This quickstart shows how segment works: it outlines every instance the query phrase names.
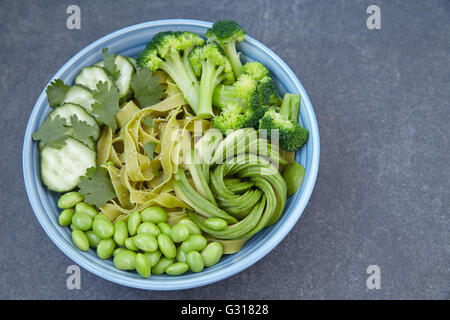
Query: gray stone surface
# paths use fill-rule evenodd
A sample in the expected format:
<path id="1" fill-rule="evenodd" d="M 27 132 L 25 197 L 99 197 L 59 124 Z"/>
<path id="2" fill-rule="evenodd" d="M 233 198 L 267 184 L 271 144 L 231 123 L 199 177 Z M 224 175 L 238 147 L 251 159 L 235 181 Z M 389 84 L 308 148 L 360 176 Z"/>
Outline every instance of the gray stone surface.
<path id="1" fill-rule="evenodd" d="M 37 298 L 138 299 L 228 298 L 287 299 L 387 299 L 391 298 L 448 299 L 450 291 L 450 192 L 449 141 L 450 131 L 450 2 L 445 0 L 415 1 L 183 1 L 12 1 L 0 0 L 0 98 L 0 133 L 2 144 L 0 155 L 1 198 L 0 231 L 0 298 L 13 299 Z M 44 85 L 67 60 L 88 44 L 115 30 L 141 22 L 169 18 L 190 18 L 212 21 L 230 17 L 241 23 L 250 35 L 272 48 L 296 73 L 305 87 L 314 106 L 321 134 L 321 163 L 316 187 L 302 218 L 276 249 L 250 268 L 230 278 L 209 286 L 177 292 L 156 292 L 137 290 L 113 284 L 82 269 L 82 290 L 66 290 L 66 267 L 72 263 L 48 238 L 36 219 L 28 202 L 22 176 L 22 142 L 29 115 Z M 82 12 L 81 30 L 66 30 L 66 7 L 78 3 Z M 367 30 L 366 25 L 366 9 L 372 3 L 381 7 L 382 30 Z M 381 268 L 381 290 L 366 289 L 367 267 L 374 264 Z"/>

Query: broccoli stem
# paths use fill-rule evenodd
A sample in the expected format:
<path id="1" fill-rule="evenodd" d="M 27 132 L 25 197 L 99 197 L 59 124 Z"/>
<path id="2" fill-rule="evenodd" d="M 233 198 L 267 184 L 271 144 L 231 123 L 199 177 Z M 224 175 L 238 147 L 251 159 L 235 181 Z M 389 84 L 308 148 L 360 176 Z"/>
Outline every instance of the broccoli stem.
<path id="1" fill-rule="evenodd" d="M 189 72 L 186 68 L 181 58 L 178 54 L 174 54 L 167 57 L 165 62 L 162 62 L 160 68 L 166 72 L 174 81 L 182 93 L 185 99 L 195 112 L 197 113 L 198 107 L 198 93 L 199 89 L 198 82 L 189 75 Z"/>
<path id="2" fill-rule="evenodd" d="M 286 93 L 284 96 L 279 112 L 283 119 L 292 121 L 297 122 L 298 115 L 300 107 L 300 95 L 298 94 L 292 94 Z"/>
<path id="3" fill-rule="evenodd" d="M 236 50 L 235 41 L 231 41 L 226 45 L 221 47 L 230 61 L 232 68 L 236 78 L 238 78 L 242 73 L 242 68 L 243 68 L 242 64 L 240 60 L 240 57 Z"/>
<path id="4" fill-rule="evenodd" d="M 212 99 L 214 90 L 216 86 L 220 83 L 222 79 L 221 74 L 223 70 L 223 66 L 217 67 L 207 59 L 206 61 L 202 63 L 202 67 L 203 71 L 201 76 L 199 93 L 198 108 L 196 112 L 197 116 L 204 118 L 210 118 L 214 115 L 212 109 Z"/>
<path id="5" fill-rule="evenodd" d="M 214 91 L 212 98 L 212 103 L 213 105 L 222 109 L 227 107 L 230 103 L 235 102 L 236 102 L 236 96 L 235 89 L 233 86 L 227 85 L 222 85 L 217 87 Z"/>

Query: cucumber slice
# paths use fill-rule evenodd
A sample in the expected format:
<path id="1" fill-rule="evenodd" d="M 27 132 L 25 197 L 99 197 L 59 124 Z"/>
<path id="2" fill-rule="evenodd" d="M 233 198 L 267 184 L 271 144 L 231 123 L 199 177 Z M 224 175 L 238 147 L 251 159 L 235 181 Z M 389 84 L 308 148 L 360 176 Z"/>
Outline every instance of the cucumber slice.
<path id="1" fill-rule="evenodd" d="M 75 79 L 75 84 L 83 85 L 84 86 L 91 90 L 96 90 L 96 86 L 99 81 L 107 82 L 111 86 L 115 85 L 113 81 L 107 73 L 106 70 L 101 67 L 97 66 L 92 66 L 90 67 L 86 67 L 82 69 Z"/>
<path id="2" fill-rule="evenodd" d="M 95 151 L 96 150 L 95 143 L 94 139 L 90 137 L 87 137 L 89 138 L 83 140 L 77 139 L 74 137 L 73 130 L 72 128 L 69 128 L 66 133 L 66 135 L 71 137 L 81 142 L 87 146 L 91 149 Z"/>
<path id="3" fill-rule="evenodd" d="M 69 90 L 66 95 L 66 97 L 63 103 L 71 103 L 76 104 L 82 106 L 88 113 L 92 112 L 92 108 L 91 105 L 96 102 L 90 90 L 87 88 L 83 86 L 79 85 L 73 85 Z"/>
<path id="4" fill-rule="evenodd" d="M 85 175 L 87 169 L 96 165 L 96 153 L 91 149 L 82 143 L 72 138 L 68 137 L 66 140 L 66 145 L 59 150 L 47 146 L 42 149 L 41 154 L 41 175 L 43 183 L 51 190 L 59 192 L 66 192 L 72 190 L 78 185 L 80 177 Z"/>
<path id="5" fill-rule="evenodd" d="M 135 71 L 135 68 L 132 62 L 125 56 L 117 55 L 114 61 L 117 68 L 120 72 L 119 76 L 115 83 L 119 91 L 121 101 L 123 101 L 130 97 L 132 93 L 131 87 L 130 85 L 132 76 Z M 103 67 L 103 61 L 101 61 L 97 63 L 94 66 Z"/>

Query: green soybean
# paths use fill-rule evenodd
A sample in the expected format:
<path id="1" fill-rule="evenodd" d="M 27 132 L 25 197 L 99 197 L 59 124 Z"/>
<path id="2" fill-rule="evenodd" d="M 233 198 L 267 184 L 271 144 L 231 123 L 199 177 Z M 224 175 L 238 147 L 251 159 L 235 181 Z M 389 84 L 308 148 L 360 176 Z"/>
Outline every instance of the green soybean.
<path id="1" fill-rule="evenodd" d="M 217 263 L 220 259 L 223 253 L 223 249 L 222 245 L 218 242 L 211 242 L 201 251 L 201 255 L 203 259 L 205 266 L 209 267 Z"/>
<path id="2" fill-rule="evenodd" d="M 134 270 L 136 265 L 136 253 L 132 251 L 127 250 L 123 250 L 116 254 L 113 260 L 115 267 L 121 270 Z"/>
<path id="3" fill-rule="evenodd" d="M 173 260 L 166 257 L 162 257 L 158 262 L 152 269 L 152 273 L 158 275 L 163 274 L 166 270 L 173 262 Z"/>
<path id="4" fill-rule="evenodd" d="M 88 214 L 80 212 L 75 212 L 75 213 L 72 217 L 71 221 L 74 226 L 79 230 L 86 231 L 92 228 L 92 219 Z"/>
<path id="5" fill-rule="evenodd" d="M 148 278 L 150 275 L 151 271 L 151 267 L 149 262 L 146 257 L 142 253 L 138 253 L 136 256 L 135 265 L 136 271 L 144 278 Z"/>
<path id="6" fill-rule="evenodd" d="M 137 231 L 138 234 L 143 233 L 148 233 L 156 237 L 160 234 L 160 230 L 158 228 L 154 223 L 148 222 L 144 222 L 140 224 Z"/>
<path id="7" fill-rule="evenodd" d="M 134 211 L 136 212 L 131 213 L 128 218 L 128 232 L 130 236 L 132 236 L 136 235 L 138 227 L 141 222 L 141 216 L 138 211 Z"/>
<path id="8" fill-rule="evenodd" d="M 130 250 L 133 251 L 137 251 L 140 249 L 135 245 L 133 237 L 130 238 L 127 238 L 125 241 L 125 247 Z"/>
<path id="9" fill-rule="evenodd" d="M 140 233 L 133 237 L 133 241 L 136 247 L 143 251 L 148 252 L 152 252 L 158 249 L 158 243 L 156 239 L 153 235 L 146 233 Z"/>
<path id="10" fill-rule="evenodd" d="M 187 263 L 183 262 L 177 262 L 172 264 L 167 267 L 165 272 L 170 275 L 180 275 L 185 273 L 185 272 L 189 270 L 189 267 Z"/>
<path id="11" fill-rule="evenodd" d="M 73 231 L 78 229 L 74 226 L 76 225 L 70 224 L 70 229 Z"/>
<path id="12" fill-rule="evenodd" d="M 162 223 L 158 223 L 157 226 L 161 233 L 163 234 L 170 235 L 171 227 L 170 225 L 164 222 L 160 222 Z"/>
<path id="13" fill-rule="evenodd" d="M 79 230 L 74 230 L 72 233 L 72 240 L 76 247 L 83 251 L 87 251 L 89 248 L 89 243 L 88 239 L 83 231 Z"/>
<path id="14" fill-rule="evenodd" d="M 303 182 L 305 175 L 305 171 L 304 167 L 300 164 L 294 161 L 289 166 L 284 169 L 282 175 L 286 183 L 287 189 L 287 196 L 289 196 L 297 192 L 297 191 Z"/>
<path id="15" fill-rule="evenodd" d="M 176 260 L 179 262 L 186 262 L 186 254 L 181 248 L 181 246 L 178 246 L 177 251 Z"/>
<path id="16" fill-rule="evenodd" d="M 189 237 L 189 230 L 187 226 L 183 224 L 177 223 L 171 228 L 170 235 L 171 239 L 175 242 L 181 242 L 185 240 Z"/>
<path id="17" fill-rule="evenodd" d="M 108 259 L 112 254 L 115 248 L 115 243 L 113 239 L 111 238 L 107 239 L 104 239 L 99 242 L 97 246 L 97 254 L 99 258 L 104 259 Z"/>
<path id="18" fill-rule="evenodd" d="M 114 233 L 113 238 L 116 243 L 120 246 L 124 246 L 125 242 L 125 241 L 128 237 L 128 229 L 127 224 L 123 221 L 119 221 L 114 224 Z"/>
<path id="19" fill-rule="evenodd" d="M 169 236 L 165 234 L 160 234 L 157 239 L 158 245 L 160 250 L 162 254 L 168 258 L 172 259 L 176 257 L 176 247 L 175 245 Z"/>
<path id="20" fill-rule="evenodd" d="M 71 209 L 66 209 L 61 212 L 61 213 L 58 220 L 60 225 L 63 226 L 67 226 L 71 224 L 72 217 L 74 213 L 75 212 Z"/>
<path id="21" fill-rule="evenodd" d="M 106 218 L 102 218 L 101 215 L 97 215 L 92 224 L 92 229 L 95 234 L 102 239 L 107 239 L 113 236 L 114 232 L 114 225 Z"/>
<path id="22" fill-rule="evenodd" d="M 83 200 L 83 196 L 79 193 L 74 191 L 75 192 L 70 192 L 66 193 L 59 198 L 58 203 L 58 207 L 62 209 L 68 209 L 74 207 L 75 205 Z"/>
<path id="23" fill-rule="evenodd" d="M 151 222 L 156 224 L 167 221 L 167 215 L 165 211 L 159 207 L 148 207 L 141 212 L 142 220 L 144 222 Z"/>
<path id="24" fill-rule="evenodd" d="M 191 219 L 187 218 L 184 218 L 177 223 L 182 224 L 183 224 L 187 226 L 190 234 L 200 234 L 202 233 L 200 229 Z"/>
<path id="25" fill-rule="evenodd" d="M 81 203 L 77 203 L 75 207 L 75 212 L 82 212 L 87 214 L 92 218 L 94 218 L 98 213 L 96 209 L 88 204 L 84 202 L 79 202 Z"/>
<path id="26" fill-rule="evenodd" d="M 92 230 L 88 230 L 90 231 L 86 231 L 85 233 L 88 239 L 90 247 L 96 249 L 99 243 L 102 239 L 97 236 Z"/>
<path id="27" fill-rule="evenodd" d="M 190 270 L 193 272 L 201 272 L 204 268 L 204 262 L 202 257 L 200 253 L 196 251 L 190 251 L 186 256 L 186 261 L 185 261 L 189 266 Z"/>
<path id="28" fill-rule="evenodd" d="M 206 226 L 213 230 L 218 231 L 222 231 L 226 229 L 227 227 L 227 222 L 223 219 L 216 217 L 212 217 L 210 218 L 206 218 L 204 222 Z"/>
<path id="29" fill-rule="evenodd" d="M 158 262 L 161 257 L 161 252 L 157 250 L 153 252 L 145 252 L 144 255 L 147 259 L 149 261 L 150 267 L 154 267 Z"/>
<path id="30" fill-rule="evenodd" d="M 118 247 L 120 248 L 116 248 L 113 252 L 113 255 L 114 257 L 121 252 L 126 251 L 128 250 L 126 248 Z"/>
<path id="31" fill-rule="evenodd" d="M 199 251 L 203 250 L 206 246 L 207 245 L 207 241 L 202 235 L 194 234 L 192 235 L 191 235 L 182 243 L 181 247 L 183 251 L 187 253 L 191 251 Z"/>

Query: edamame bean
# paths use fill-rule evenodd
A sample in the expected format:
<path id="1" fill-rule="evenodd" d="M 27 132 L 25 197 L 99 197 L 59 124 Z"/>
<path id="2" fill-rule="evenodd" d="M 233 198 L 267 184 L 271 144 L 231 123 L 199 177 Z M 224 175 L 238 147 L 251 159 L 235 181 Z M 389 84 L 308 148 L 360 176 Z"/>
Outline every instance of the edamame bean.
<path id="1" fill-rule="evenodd" d="M 61 213 L 58 220 L 60 225 L 63 226 L 67 226 L 71 224 L 72 217 L 74 213 L 75 212 L 71 209 L 66 209 L 61 212 Z"/>
<path id="2" fill-rule="evenodd" d="M 170 236 L 173 241 L 176 242 L 181 242 L 185 240 L 189 237 L 189 230 L 187 226 L 183 224 L 177 223 L 172 228 L 170 232 Z"/>
<path id="3" fill-rule="evenodd" d="M 117 245 L 122 246 L 125 244 L 125 241 L 128 237 L 128 229 L 127 224 L 123 221 L 119 221 L 114 224 L 114 233 L 113 238 Z"/>
<path id="4" fill-rule="evenodd" d="M 186 256 L 186 262 L 189 266 L 190 270 L 193 272 L 201 272 L 204 268 L 204 262 L 202 257 L 200 253 L 196 251 L 190 251 Z"/>
<path id="5" fill-rule="evenodd" d="M 86 232 L 85 233 L 88 239 L 90 247 L 96 249 L 99 243 L 102 239 L 97 236 L 92 230 L 90 230 Z"/>
<path id="6" fill-rule="evenodd" d="M 99 258 L 104 259 L 108 259 L 112 254 L 115 248 L 115 243 L 113 239 L 111 238 L 107 239 L 104 239 L 99 242 L 97 246 L 97 254 Z"/>
<path id="7" fill-rule="evenodd" d="M 77 203 L 75 207 L 75 212 L 82 212 L 87 214 L 92 218 L 94 218 L 98 213 L 96 209 L 88 204 L 84 202 L 79 202 L 81 203 Z"/>
<path id="8" fill-rule="evenodd" d="M 202 235 L 194 234 L 192 235 L 191 235 L 182 243 L 181 247 L 183 251 L 187 253 L 191 251 L 199 251 L 203 250 L 206 246 L 207 245 L 207 241 Z"/>
<path id="9" fill-rule="evenodd" d="M 211 242 L 201 251 L 201 255 L 203 259 L 204 263 L 206 267 L 209 267 L 217 263 L 220 259 L 223 253 L 223 249 L 222 245 L 218 242 Z"/>
<path id="10" fill-rule="evenodd" d="M 113 262 L 116 268 L 120 269 L 121 270 L 133 270 L 135 269 L 136 257 L 136 253 L 132 251 L 126 250 L 120 252 L 114 257 Z"/>
<path id="11" fill-rule="evenodd" d="M 113 236 L 114 232 L 114 225 L 106 218 L 102 218 L 102 216 L 101 215 L 97 215 L 94 219 L 93 223 L 92 224 L 92 229 L 95 234 L 102 239 L 107 239 Z"/>
<path id="12" fill-rule="evenodd" d="M 144 278 L 148 278 L 150 275 L 151 271 L 151 267 L 149 262 L 146 257 L 142 253 L 138 253 L 136 256 L 135 267 L 137 272 Z"/>
<path id="13" fill-rule="evenodd" d="M 176 247 L 175 245 L 169 236 L 165 234 L 160 234 L 157 239 L 158 245 L 160 250 L 162 254 L 168 258 L 172 259 L 176 257 Z"/>
<path id="14" fill-rule="evenodd" d="M 92 228 L 92 219 L 88 214 L 80 212 L 75 212 L 75 213 L 72 217 L 71 221 L 74 226 L 79 230 L 86 231 Z"/>
<path id="15" fill-rule="evenodd" d="M 213 230 L 218 231 L 222 231 L 226 229 L 227 227 L 227 222 L 223 219 L 216 217 L 212 217 L 205 219 L 205 221 L 204 222 L 206 226 Z"/>
<path id="16" fill-rule="evenodd" d="M 166 270 L 173 262 L 173 260 L 166 257 L 162 257 L 158 262 L 152 269 L 152 273 L 158 275 L 163 274 Z"/>
<path id="17" fill-rule="evenodd" d="M 155 237 L 150 234 L 146 233 L 140 233 L 133 237 L 133 241 L 136 247 L 146 252 L 152 252 L 158 249 L 158 243 Z"/>
<path id="18" fill-rule="evenodd" d="M 83 231 L 79 230 L 74 230 L 72 233 L 72 240 L 76 247 L 83 251 L 87 251 L 89 248 L 89 243 L 88 239 Z"/>
<path id="19" fill-rule="evenodd" d="M 159 222 L 157 226 L 161 233 L 168 235 L 170 235 L 171 228 L 170 225 L 164 222 L 161 222 L 160 224 Z"/>
<path id="20" fill-rule="evenodd" d="M 71 223 L 70 228 L 72 231 L 77 230 L 77 228 L 72 224 Z"/>
<path id="21" fill-rule="evenodd" d="M 131 238 L 127 238 L 125 241 L 125 247 L 130 250 L 134 251 L 138 251 L 140 249 L 134 244 L 134 240 L 132 236 Z"/>
<path id="22" fill-rule="evenodd" d="M 162 208 L 158 207 L 148 207 L 141 212 L 142 220 L 144 222 L 151 222 L 156 224 L 167 221 L 167 215 L 165 211 Z"/>
<path id="23" fill-rule="evenodd" d="M 120 247 L 118 248 L 117 248 L 113 251 L 113 255 L 114 257 L 119 254 L 119 253 L 127 250 L 127 249 Z"/>
<path id="24" fill-rule="evenodd" d="M 131 213 L 128 218 L 128 232 L 130 236 L 132 236 L 136 235 L 138 227 L 141 222 L 141 216 L 138 211 L 134 211 L 136 212 Z"/>
<path id="25" fill-rule="evenodd" d="M 145 252 L 144 255 L 148 260 L 150 265 L 150 267 L 154 267 L 158 262 L 161 256 L 161 252 L 158 250 L 157 250 L 153 252 Z"/>
<path id="26" fill-rule="evenodd" d="M 187 263 L 183 262 L 177 262 L 172 264 L 167 267 L 165 272 L 170 275 L 180 275 L 185 273 L 185 272 L 189 270 L 189 267 Z"/>
<path id="27" fill-rule="evenodd" d="M 66 193 L 59 198 L 58 203 L 58 207 L 62 209 L 66 209 L 74 207 L 77 203 L 82 201 L 83 197 L 80 193 L 73 191 L 74 192 L 70 192 Z"/>
<path id="28" fill-rule="evenodd" d="M 287 189 L 287 196 L 289 196 L 297 192 L 297 191 L 303 182 L 305 175 L 305 171 L 304 167 L 300 164 L 294 161 L 289 166 L 284 169 L 282 175 L 286 183 Z"/>
<path id="29" fill-rule="evenodd" d="M 187 226 L 190 234 L 201 234 L 201 230 L 200 229 L 193 221 L 188 218 L 184 218 L 177 223 L 182 224 L 183 224 Z"/>
<path id="30" fill-rule="evenodd" d="M 143 233 L 148 233 L 156 237 L 160 234 L 160 230 L 158 228 L 154 223 L 148 222 L 144 222 L 140 224 L 137 231 L 138 234 Z"/>
<path id="31" fill-rule="evenodd" d="M 176 260 L 179 262 L 186 262 L 186 254 L 181 248 L 181 246 L 178 246 L 177 251 Z"/>

